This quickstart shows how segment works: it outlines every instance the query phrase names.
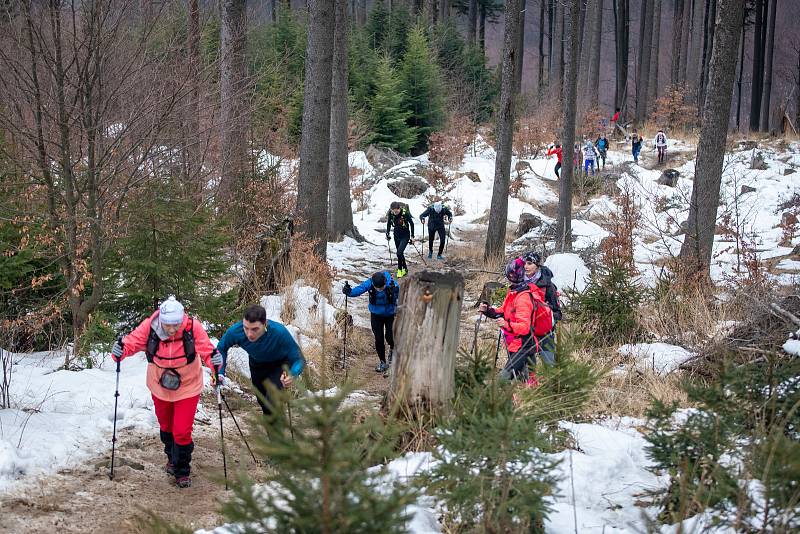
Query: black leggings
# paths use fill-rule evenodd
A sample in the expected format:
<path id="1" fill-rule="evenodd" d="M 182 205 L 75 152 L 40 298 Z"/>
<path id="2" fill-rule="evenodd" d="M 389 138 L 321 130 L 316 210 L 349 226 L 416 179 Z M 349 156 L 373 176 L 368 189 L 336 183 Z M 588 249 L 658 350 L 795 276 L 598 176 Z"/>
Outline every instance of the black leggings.
<path id="1" fill-rule="evenodd" d="M 560 170 L 562 166 L 561 162 L 557 162 L 555 166 L 554 171 L 558 179 L 559 178 L 560 180 Z"/>
<path id="2" fill-rule="evenodd" d="M 258 401 L 264 415 L 270 415 L 272 411 L 269 405 L 272 401 L 265 385 L 265 381 L 269 381 L 279 390 L 283 390 L 283 385 L 280 380 L 283 370 L 283 365 L 289 362 L 283 360 L 278 362 L 260 363 L 254 361 L 250 358 L 249 363 L 252 383 L 255 387 L 264 397 L 264 402 L 259 396 Z"/>
<path id="3" fill-rule="evenodd" d="M 404 251 L 409 243 L 410 235 L 409 233 L 394 233 L 394 241 L 396 248 L 397 259 L 398 265 L 398 269 L 407 269 L 407 265 L 406 260 L 404 255 Z"/>
<path id="4" fill-rule="evenodd" d="M 438 255 L 441 255 L 444 249 L 445 245 L 446 234 L 444 225 L 436 227 L 429 227 L 429 237 L 428 241 L 429 247 L 429 251 L 433 251 L 433 242 L 435 237 L 434 233 L 438 233 L 440 241 L 438 251 Z"/>
<path id="5" fill-rule="evenodd" d="M 371 328 L 375 338 L 375 348 L 380 361 L 385 363 L 386 359 L 385 354 L 385 343 L 389 343 L 390 351 L 394 346 L 394 342 L 392 330 L 393 328 L 394 315 L 378 315 L 371 312 L 370 317 Z"/>

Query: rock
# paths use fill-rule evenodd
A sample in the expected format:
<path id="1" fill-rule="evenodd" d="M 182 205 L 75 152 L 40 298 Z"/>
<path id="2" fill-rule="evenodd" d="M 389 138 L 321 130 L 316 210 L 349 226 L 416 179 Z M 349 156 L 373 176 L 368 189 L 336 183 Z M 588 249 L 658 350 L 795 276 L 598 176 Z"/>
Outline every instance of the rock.
<path id="1" fill-rule="evenodd" d="M 428 182 L 419 176 L 407 176 L 387 183 L 387 187 L 396 195 L 401 198 L 413 198 L 422 194 L 429 188 Z"/>
<path id="2" fill-rule="evenodd" d="M 459 178 L 464 177 L 468 178 L 471 181 L 476 183 L 481 182 L 481 181 L 480 177 L 478 173 L 473 171 L 469 171 L 471 172 L 462 173 L 459 177 Z"/>
<path id="3" fill-rule="evenodd" d="M 387 148 L 380 148 L 370 145 L 367 149 L 365 153 L 368 160 L 376 169 L 378 172 L 382 172 L 398 164 L 402 161 L 402 157 L 396 152 Z"/>
<path id="4" fill-rule="evenodd" d="M 800 243 L 793 248 L 793 249 L 791 253 L 793 255 L 800 255 Z"/>
<path id="5" fill-rule="evenodd" d="M 757 189 L 746 185 L 742 185 L 740 189 L 740 195 L 757 191 Z"/>
<path id="6" fill-rule="evenodd" d="M 758 142 L 754 140 L 743 140 L 738 142 L 738 149 L 742 151 L 747 150 L 752 150 L 758 147 Z"/>
<path id="7" fill-rule="evenodd" d="M 798 224 L 798 216 L 791 212 L 783 212 L 781 219 L 781 227 L 788 228 Z"/>
<path id="8" fill-rule="evenodd" d="M 793 174 L 797 172 L 796 169 L 792 168 L 785 168 L 783 172 L 784 177 L 785 176 Z"/>
<path id="9" fill-rule="evenodd" d="M 528 171 L 532 171 L 532 168 L 529 162 L 523 160 L 519 160 L 515 165 L 515 166 L 514 170 L 519 174 L 524 173 Z"/>
<path id="10" fill-rule="evenodd" d="M 516 237 L 520 237 L 530 231 L 531 229 L 541 227 L 543 222 L 541 218 L 535 215 L 528 213 L 522 213 L 520 216 L 517 228 L 515 233 Z"/>
<path id="11" fill-rule="evenodd" d="M 667 186 L 672 187 L 676 187 L 680 174 L 678 170 L 672 169 L 665 169 L 662 173 L 658 180 L 658 184 Z"/>
<path id="12" fill-rule="evenodd" d="M 764 170 L 768 169 L 768 167 L 761 152 L 756 152 L 753 156 L 751 160 L 751 169 L 756 170 Z"/>

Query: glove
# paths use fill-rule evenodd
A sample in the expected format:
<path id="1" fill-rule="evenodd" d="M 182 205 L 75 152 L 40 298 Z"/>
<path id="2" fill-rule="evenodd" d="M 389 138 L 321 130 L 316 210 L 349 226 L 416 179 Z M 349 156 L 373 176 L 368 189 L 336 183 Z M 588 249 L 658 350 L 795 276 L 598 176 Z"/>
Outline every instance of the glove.
<path id="1" fill-rule="evenodd" d="M 386 240 L 389 241 L 390 241 L 390 235 L 391 234 L 387 233 L 384 235 L 386 236 Z"/>
<path id="2" fill-rule="evenodd" d="M 342 293 L 347 296 L 351 296 L 352 289 L 348 281 L 346 281 L 342 289 Z"/>
<path id="3" fill-rule="evenodd" d="M 115 362 L 121 360 L 124 350 L 124 345 L 120 336 L 114 343 L 111 350 L 112 358 Z"/>
<path id="4" fill-rule="evenodd" d="M 216 348 L 212 353 L 211 358 L 211 362 L 214 367 L 219 367 L 223 365 L 224 360 L 222 355 Z"/>

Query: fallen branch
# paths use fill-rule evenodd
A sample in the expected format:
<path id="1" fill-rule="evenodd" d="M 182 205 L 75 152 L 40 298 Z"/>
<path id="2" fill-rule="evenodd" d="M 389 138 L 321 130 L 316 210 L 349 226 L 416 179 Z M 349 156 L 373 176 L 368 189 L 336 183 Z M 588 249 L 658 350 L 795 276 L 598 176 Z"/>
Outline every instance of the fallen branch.
<path id="1" fill-rule="evenodd" d="M 799 318 L 787 310 L 784 309 L 774 303 L 770 303 L 770 307 L 772 311 L 788 320 L 792 322 L 800 328 L 800 318 Z"/>

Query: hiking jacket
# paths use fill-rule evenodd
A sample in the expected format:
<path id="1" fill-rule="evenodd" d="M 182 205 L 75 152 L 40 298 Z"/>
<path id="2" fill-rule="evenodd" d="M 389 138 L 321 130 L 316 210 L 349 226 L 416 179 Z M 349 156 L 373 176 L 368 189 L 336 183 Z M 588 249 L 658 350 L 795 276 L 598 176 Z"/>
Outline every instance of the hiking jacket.
<path id="1" fill-rule="evenodd" d="M 392 228 L 394 228 L 394 234 L 403 234 L 410 233 L 410 237 L 414 237 L 414 228 L 413 217 L 407 208 L 403 207 L 400 212 L 396 215 L 393 214 L 391 209 L 388 211 L 386 232 L 387 236 Z"/>
<path id="2" fill-rule="evenodd" d="M 608 150 L 608 140 L 605 138 L 599 138 L 595 141 L 595 145 L 601 153 L 602 153 Z"/>
<path id="3" fill-rule="evenodd" d="M 372 279 L 368 278 L 358 286 L 352 288 L 348 296 L 353 297 L 357 297 L 366 292 L 370 292 L 370 301 L 368 307 L 370 313 L 382 316 L 388 316 L 395 315 L 400 289 L 399 284 L 393 279 L 388 271 L 383 271 L 387 281 L 384 290 L 378 291 L 373 288 Z"/>
<path id="4" fill-rule="evenodd" d="M 544 301 L 549 305 L 552 310 L 555 321 L 561 320 L 563 315 L 560 306 L 556 287 L 552 281 L 554 275 L 551 269 L 546 266 L 542 265 L 539 269 L 540 276 L 534 280 L 526 278 L 526 281 L 529 281 L 541 289 L 544 295 Z"/>
<path id="5" fill-rule="evenodd" d="M 438 213 L 434 210 L 433 206 L 429 206 L 420 216 L 420 220 L 428 218 L 428 229 L 443 227 L 445 226 L 444 219 L 445 215 L 451 222 L 453 218 L 451 211 L 446 206 L 442 206 L 442 210 Z"/>
<path id="6" fill-rule="evenodd" d="M 640 148 L 643 142 L 643 138 L 637 134 L 633 134 L 631 138 L 632 148 Z"/>
<path id="7" fill-rule="evenodd" d="M 228 352 L 230 348 L 237 346 L 246 351 L 251 362 L 256 364 L 275 363 L 285 363 L 289 368 L 289 373 L 294 376 L 298 376 L 305 367 L 305 360 L 299 347 L 285 326 L 275 321 L 267 320 L 265 332 L 254 342 L 249 341 L 245 334 L 242 321 L 237 322 L 228 329 L 219 341 L 217 348 L 223 357 L 224 361 L 220 372 L 224 374 L 226 369 Z"/>
<path id="8" fill-rule="evenodd" d="M 166 339 L 162 339 L 155 354 L 154 362 L 148 364 L 146 378 L 147 387 L 155 397 L 165 401 L 173 402 L 199 395 L 203 387 L 203 373 L 201 367 L 201 359 L 209 369 L 213 369 L 210 359 L 214 348 L 200 320 L 184 314 L 183 321 L 175 335 Z M 146 350 L 152 322 L 158 321 L 159 311 L 155 312 L 122 340 L 124 348 L 122 359 Z M 159 382 L 166 368 L 176 369 L 181 378 L 180 387 L 176 390 L 168 390 L 162 387 Z M 187 365 L 185 356 L 183 341 L 183 331 L 190 328 L 194 336 L 196 357 L 192 363 Z"/>
<path id="9" fill-rule="evenodd" d="M 667 146 L 667 140 L 666 135 L 662 132 L 658 132 L 654 138 L 653 142 L 654 146 L 659 147 L 663 147 Z M 661 139 L 658 138 L 661 137 Z"/>
<path id="10" fill-rule="evenodd" d="M 488 308 L 485 314 L 489 317 L 494 318 L 502 317 L 505 323 L 501 326 L 506 342 L 509 353 L 518 352 L 523 346 L 524 341 L 531 335 L 534 308 L 533 299 L 531 295 L 532 288 L 528 286 L 519 291 L 509 289 L 502 305 L 496 308 Z"/>
<path id="11" fill-rule="evenodd" d="M 594 146 L 589 144 L 583 146 L 583 154 L 584 160 L 594 160 L 597 154 L 597 152 Z"/>
<path id="12" fill-rule="evenodd" d="M 557 157 L 557 162 L 562 164 L 562 160 L 563 150 L 561 147 L 553 147 L 555 148 L 548 149 L 546 153 L 547 156 L 554 155 L 558 156 Z"/>

